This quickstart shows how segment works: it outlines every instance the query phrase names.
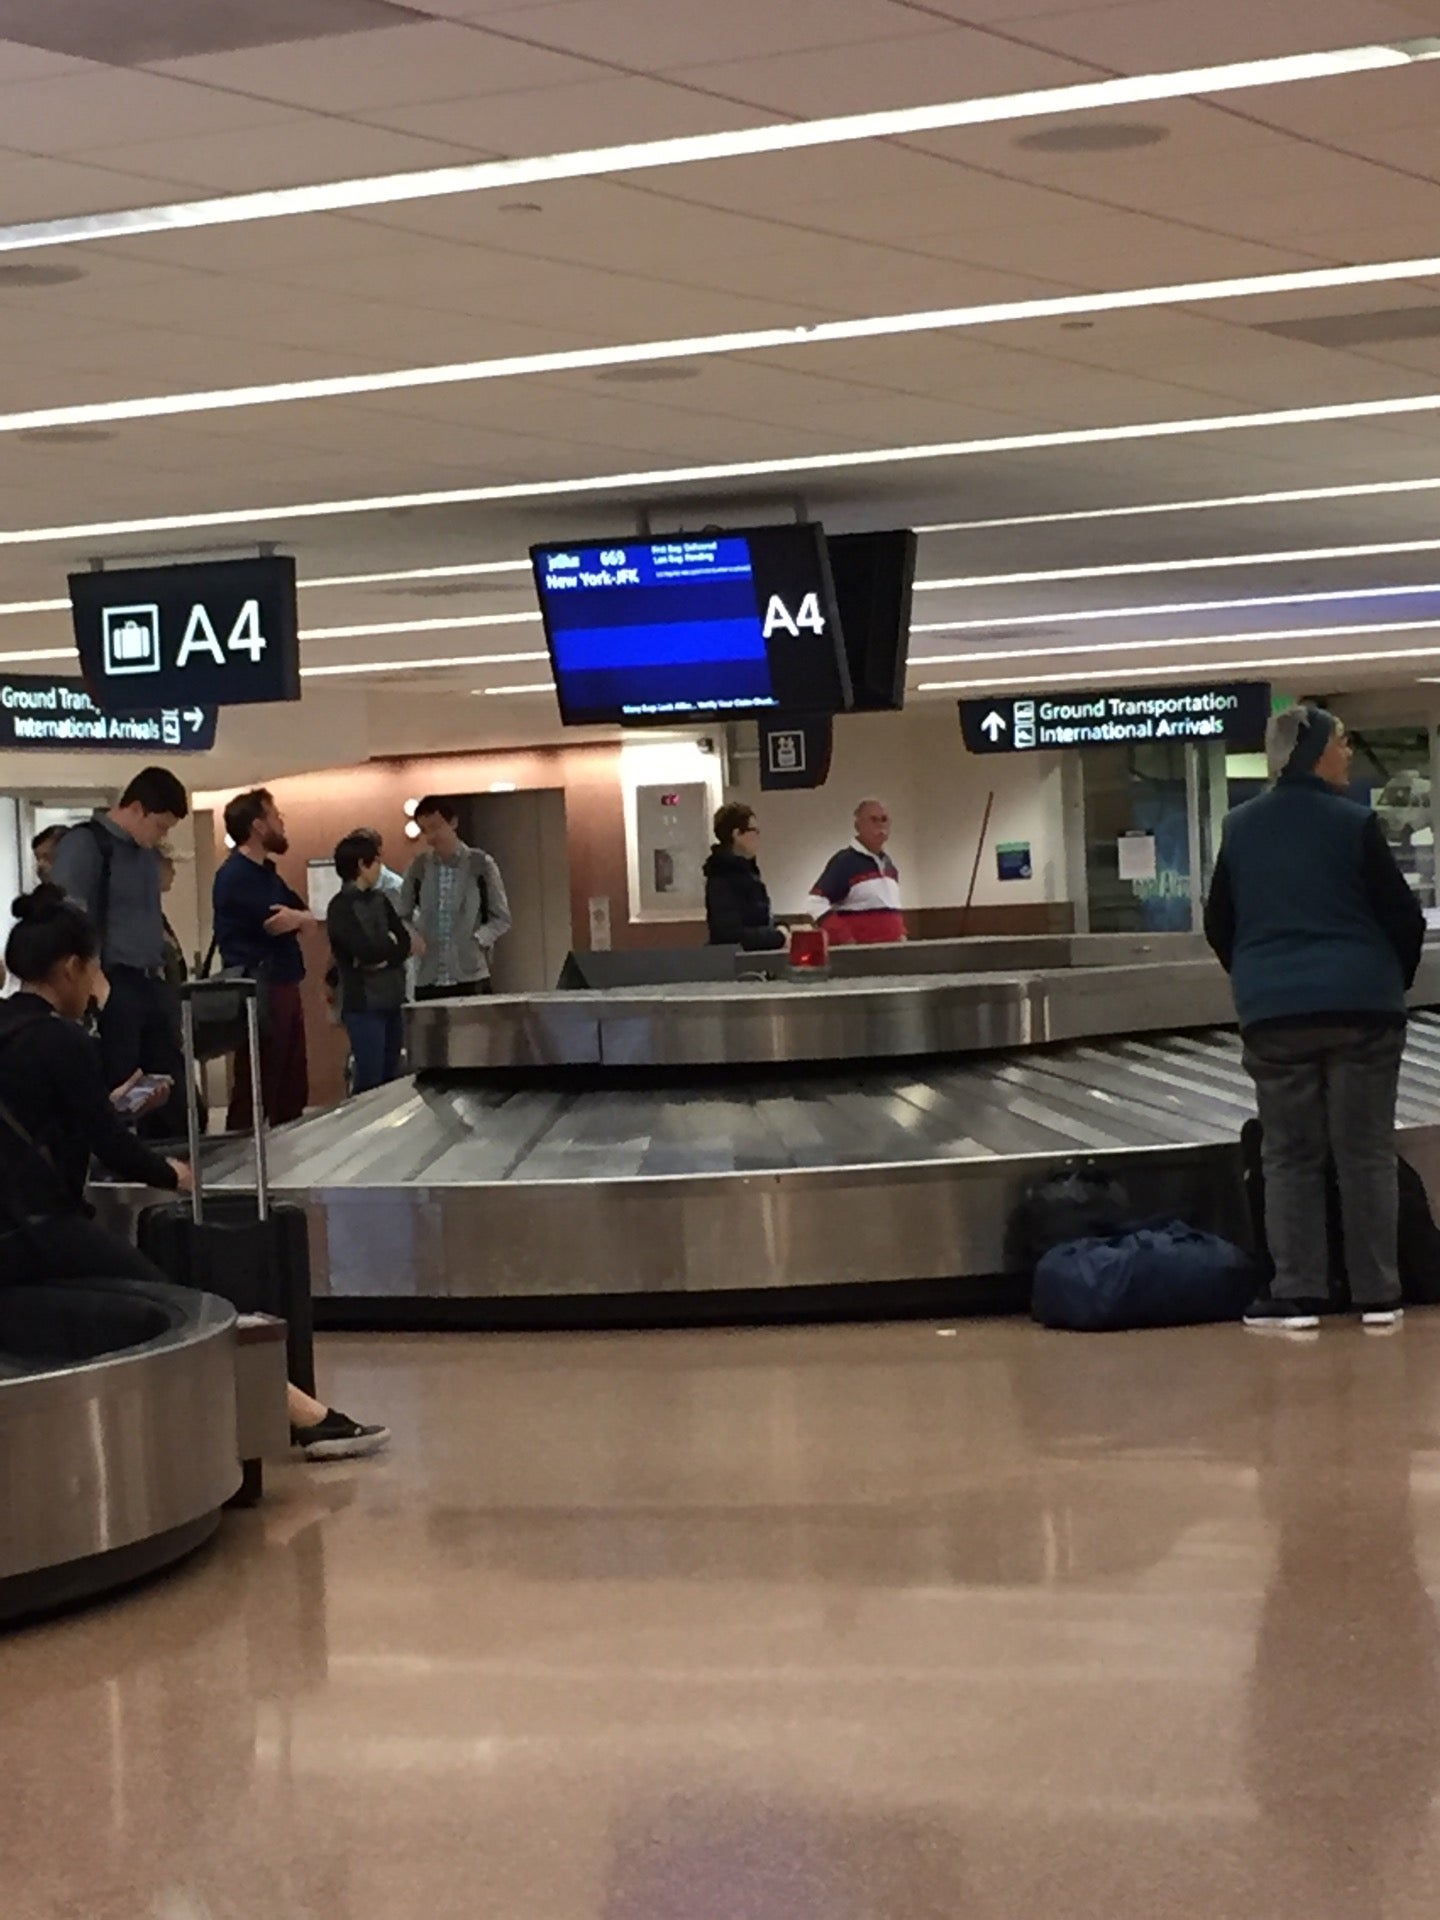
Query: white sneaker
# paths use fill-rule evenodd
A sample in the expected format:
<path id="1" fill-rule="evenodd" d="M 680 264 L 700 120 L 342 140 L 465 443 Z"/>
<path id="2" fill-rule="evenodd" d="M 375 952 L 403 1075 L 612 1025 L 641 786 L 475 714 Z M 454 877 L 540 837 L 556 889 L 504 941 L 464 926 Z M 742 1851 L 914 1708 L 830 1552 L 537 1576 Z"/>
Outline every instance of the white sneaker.
<path id="1" fill-rule="evenodd" d="M 1361 1309 L 1361 1325 L 1365 1330 L 1379 1332 L 1389 1331 L 1403 1324 L 1404 1310 L 1401 1304 L 1390 1306 Z"/>

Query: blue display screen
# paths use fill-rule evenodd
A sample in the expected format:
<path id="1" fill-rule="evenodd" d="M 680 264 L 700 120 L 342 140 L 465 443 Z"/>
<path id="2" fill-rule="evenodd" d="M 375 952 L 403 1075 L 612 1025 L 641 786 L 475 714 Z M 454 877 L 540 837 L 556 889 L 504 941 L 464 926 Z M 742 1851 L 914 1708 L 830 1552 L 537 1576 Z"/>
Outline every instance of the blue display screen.
<path id="1" fill-rule="evenodd" d="M 847 704 L 848 691 L 823 535 L 817 527 L 793 526 L 701 537 L 535 548 L 532 555 L 563 717 L 570 724 L 653 724 L 681 717 L 725 717 L 799 705 L 830 712 Z"/>

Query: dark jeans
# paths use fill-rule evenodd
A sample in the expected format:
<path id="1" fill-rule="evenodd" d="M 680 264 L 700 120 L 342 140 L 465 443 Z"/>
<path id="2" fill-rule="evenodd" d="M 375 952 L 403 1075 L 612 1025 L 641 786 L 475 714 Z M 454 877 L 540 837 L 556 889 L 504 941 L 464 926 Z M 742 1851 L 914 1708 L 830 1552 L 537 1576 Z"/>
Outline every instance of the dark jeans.
<path id="1" fill-rule="evenodd" d="M 1275 1266 L 1272 1294 L 1276 1299 L 1317 1299 L 1328 1294 L 1326 1162 L 1332 1158 L 1338 1179 L 1346 1264 L 1353 1305 L 1374 1306 L 1395 1303 L 1402 1297 L 1397 1265 L 1397 1174 L 1394 1135 L 1399 1069 L 1406 1036 L 1402 1027 L 1320 1025 L 1254 1029 L 1244 1036 L 1244 1062 L 1255 1083 L 1263 1137 L 1266 1231 Z"/>
<path id="2" fill-rule="evenodd" d="M 166 1283 L 166 1275 L 135 1246 L 81 1214 L 67 1214 L 41 1220 L 0 1239 L 0 1281 L 15 1284 L 42 1284 L 52 1280 L 105 1279 Z"/>
<path id="3" fill-rule="evenodd" d="M 302 1116 L 309 1100 L 308 1061 L 301 989 L 299 982 L 272 982 L 268 983 L 265 1026 L 260 1041 L 263 1110 L 269 1126 L 279 1126 Z M 235 1058 L 234 1086 L 226 1124 L 230 1131 L 249 1131 L 254 1121 L 248 1046 L 240 1048 Z"/>
<path id="4" fill-rule="evenodd" d="M 183 1057 L 176 1036 L 176 1003 L 173 991 L 164 979 L 150 976 L 138 969 L 116 967 L 109 971 L 110 997 L 99 1017 L 99 1036 L 107 1089 L 114 1090 L 137 1071 L 171 1077 L 175 1091 L 166 1103 L 142 1119 L 137 1130 L 150 1138 L 180 1139 L 186 1131 Z"/>
<path id="5" fill-rule="evenodd" d="M 418 1002 L 453 999 L 494 993 L 493 980 L 487 979 L 447 986 L 418 986 L 414 998 Z"/>
<path id="6" fill-rule="evenodd" d="M 390 1012 L 366 1011 L 346 1012 L 343 1020 L 350 1042 L 353 1059 L 353 1094 L 359 1094 L 392 1081 L 398 1077 L 403 1035 L 402 1015 L 398 1009 Z"/>

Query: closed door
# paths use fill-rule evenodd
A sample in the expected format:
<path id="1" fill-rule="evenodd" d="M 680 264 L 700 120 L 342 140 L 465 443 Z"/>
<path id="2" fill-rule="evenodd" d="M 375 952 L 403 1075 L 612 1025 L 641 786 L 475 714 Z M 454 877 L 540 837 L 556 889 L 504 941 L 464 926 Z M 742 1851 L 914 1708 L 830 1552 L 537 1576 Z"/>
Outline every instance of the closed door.
<path id="1" fill-rule="evenodd" d="M 469 844 L 485 849 L 496 861 L 503 877 L 513 919 L 512 929 L 492 952 L 492 977 L 498 993 L 527 993 L 554 989 L 572 943 L 565 800 L 560 790 L 468 795 L 461 804 L 461 833 Z"/>

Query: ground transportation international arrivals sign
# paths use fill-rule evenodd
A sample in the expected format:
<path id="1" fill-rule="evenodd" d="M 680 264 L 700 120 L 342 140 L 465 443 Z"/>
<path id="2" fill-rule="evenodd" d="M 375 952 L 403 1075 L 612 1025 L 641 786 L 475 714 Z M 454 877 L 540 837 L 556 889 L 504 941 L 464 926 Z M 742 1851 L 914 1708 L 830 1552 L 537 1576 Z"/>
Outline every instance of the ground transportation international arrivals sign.
<path id="1" fill-rule="evenodd" d="M 13 675 L 0 677 L 0 750 L 21 750 L 133 752 L 156 756 L 163 753 L 208 752 L 215 744 L 217 725 L 216 708 L 196 706 L 109 714 L 99 709 L 80 680 Z"/>
<path id="2" fill-rule="evenodd" d="M 1261 747 L 1272 706 L 1269 683 L 1208 683 L 1184 686 L 1024 692 L 988 700 L 961 700 L 959 707 L 963 738 L 971 753 L 986 754 L 1154 743 L 1222 741 L 1234 750 Z"/>
<path id="3" fill-rule="evenodd" d="M 301 697 L 296 562 L 289 556 L 263 555 L 252 558 L 153 567 L 94 570 L 69 576 L 72 615 L 82 674 L 97 705 L 109 713 L 294 701 Z"/>

